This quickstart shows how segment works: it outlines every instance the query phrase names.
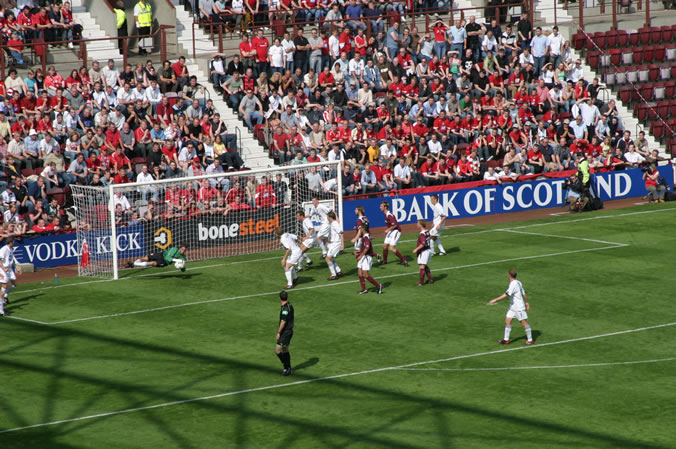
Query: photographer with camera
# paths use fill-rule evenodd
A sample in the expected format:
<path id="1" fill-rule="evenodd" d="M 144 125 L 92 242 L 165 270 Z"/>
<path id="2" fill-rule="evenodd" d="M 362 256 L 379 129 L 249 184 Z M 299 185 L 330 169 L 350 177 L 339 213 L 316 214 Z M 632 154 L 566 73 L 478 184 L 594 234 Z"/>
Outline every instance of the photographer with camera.
<path id="1" fill-rule="evenodd" d="M 590 201 L 589 197 L 585 192 L 585 187 L 577 172 L 568 178 L 564 184 L 566 191 L 566 197 L 569 204 L 569 212 L 574 213 L 583 211 Z"/>
<path id="2" fill-rule="evenodd" d="M 660 203 L 664 202 L 665 191 L 667 190 L 666 182 L 657 170 L 655 164 L 650 164 L 642 169 L 646 189 L 650 197 L 650 202 L 656 201 Z"/>

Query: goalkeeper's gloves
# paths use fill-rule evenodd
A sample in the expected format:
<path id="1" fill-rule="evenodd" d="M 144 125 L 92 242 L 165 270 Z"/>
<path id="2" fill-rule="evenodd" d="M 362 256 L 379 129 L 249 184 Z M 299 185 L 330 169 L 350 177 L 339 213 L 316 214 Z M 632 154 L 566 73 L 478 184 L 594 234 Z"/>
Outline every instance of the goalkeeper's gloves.
<path id="1" fill-rule="evenodd" d="M 186 262 L 182 259 L 180 259 L 174 258 L 173 260 L 172 258 L 172 263 L 182 262 Z"/>

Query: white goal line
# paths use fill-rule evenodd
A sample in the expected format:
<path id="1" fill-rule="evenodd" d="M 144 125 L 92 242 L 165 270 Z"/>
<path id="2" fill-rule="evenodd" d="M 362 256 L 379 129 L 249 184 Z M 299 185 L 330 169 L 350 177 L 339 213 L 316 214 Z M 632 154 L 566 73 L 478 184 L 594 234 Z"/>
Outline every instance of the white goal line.
<path id="1" fill-rule="evenodd" d="M 527 346 L 521 346 L 450 357 L 441 359 L 416 362 L 406 364 L 372 369 L 301 380 L 286 383 L 263 386 L 180 400 L 139 407 L 113 411 L 23 426 L 0 430 L 0 434 L 75 422 L 99 418 L 103 418 L 125 414 L 210 400 L 263 391 L 271 390 L 356 376 L 391 371 L 397 371 L 424 365 L 478 357 L 508 352 L 524 350 L 533 350 L 545 347 L 582 341 L 586 341 L 626 334 L 674 326 L 676 322 L 660 324 L 632 329 L 575 338 Z"/>

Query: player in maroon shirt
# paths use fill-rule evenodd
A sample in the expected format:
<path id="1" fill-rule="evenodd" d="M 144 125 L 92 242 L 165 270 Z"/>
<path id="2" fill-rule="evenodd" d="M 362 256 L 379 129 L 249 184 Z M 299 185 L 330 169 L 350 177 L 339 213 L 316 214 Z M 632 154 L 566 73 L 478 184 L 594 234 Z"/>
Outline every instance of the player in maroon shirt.
<path id="1" fill-rule="evenodd" d="M 355 251 L 355 253 L 358 263 L 358 272 L 361 289 L 360 294 L 364 294 L 368 293 L 365 282 L 366 279 L 375 286 L 378 294 L 382 294 L 383 289 L 383 285 L 377 282 L 369 273 L 372 266 L 372 260 L 375 253 L 373 250 L 372 244 L 369 232 L 369 227 L 368 223 L 362 223 L 357 234 L 358 244 L 355 246 L 359 249 Z"/>
<path id="2" fill-rule="evenodd" d="M 427 230 L 427 223 L 423 220 L 419 220 L 417 224 L 419 232 L 416 248 L 412 252 L 417 255 L 417 262 L 419 266 L 419 278 L 420 280 L 417 284 L 417 286 L 423 286 L 425 283 L 425 275 L 427 275 L 428 283 L 433 284 L 434 282 L 431 276 L 431 272 L 428 265 L 430 259 L 433 254 L 430 243 L 431 236 Z"/>
<path id="3" fill-rule="evenodd" d="M 350 241 L 355 244 L 355 249 L 359 250 L 358 246 L 358 242 L 360 237 L 360 228 L 362 224 L 370 224 L 369 219 L 365 215 L 365 209 L 361 206 L 357 206 L 355 209 L 355 215 L 357 215 L 357 218 L 355 226 L 356 236 Z M 377 260 L 380 262 L 380 254 L 376 253 Z"/>
<path id="4" fill-rule="evenodd" d="M 408 266 L 408 263 L 405 257 L 396 249 L 396 245 L 401 235 L 401 229 L 395 217 L 389 210 L 389 205 L 385 200 L 380 204 L 380 209 L 385 215 L 386 228 L 385 233 L 386 235 L 383 247 L 383 264 L 387 264 L 388 253 L 390 248 L 401 261 L 404 266 Z"/>

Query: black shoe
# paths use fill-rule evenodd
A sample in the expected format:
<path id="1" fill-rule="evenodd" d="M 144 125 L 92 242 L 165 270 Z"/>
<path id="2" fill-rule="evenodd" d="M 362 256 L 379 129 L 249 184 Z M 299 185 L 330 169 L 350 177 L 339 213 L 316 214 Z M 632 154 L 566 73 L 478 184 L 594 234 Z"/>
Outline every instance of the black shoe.
<path id="1" fill-rule="evenodd" d="M 337 272 L 337 276 L 339 277 L 343 276 L 343 272 L 341 271 L 339 272 Z"/>
<path id="2" fill-rule="evenodd" d="M 406 267 L 410 266 L 409 265 L 408 261 L 406 260 L 405 260 L 401 263 Z"/>
<path id="3" fill-rule="evenodd" d="M 285 368 L 280 375 L 284 377 L 289 376 L 293 374 L 293 370 L 290 368 Z"/>
<path id="4" fill-rule="evenodd" d="M 5 296 L 4 301 L 6 305 L 10 304 L 10 301 L 8 297 L 6 297 Z"/>
<path id="5" fill-rule="evenodd" d="M 308 265 L 306 266 L 311 266 L 313 263 L 312 259 L 311 261 L 310 259 L 306 264 Z"/>
<path id="6" fill-rule="evenodd" d="M 364 289 L 366 290 L 362 290 L 358 292 L 360 295 L 367 294 L 368 292 L 368 290 Z"/>
<path id="7" fill-rule="evenodd" d="M 126 266 L 128 267 L 126 268 L 133 268 L 134 266 L 133 262 L 129 261 L 131 262 L 127 262 Z"/>

